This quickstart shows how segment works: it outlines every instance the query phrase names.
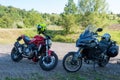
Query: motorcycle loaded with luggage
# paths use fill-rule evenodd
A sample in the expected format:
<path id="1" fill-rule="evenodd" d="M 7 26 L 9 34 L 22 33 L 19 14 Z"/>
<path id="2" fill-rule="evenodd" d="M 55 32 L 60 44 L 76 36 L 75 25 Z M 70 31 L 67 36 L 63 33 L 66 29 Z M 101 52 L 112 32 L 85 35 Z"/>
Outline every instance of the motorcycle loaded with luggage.
<path id="1" fill-rule="evenodd" d="M 81 32 L 81 34 L 76 42 L 76 47 L 78 47 L 78 51 L 68 52 L 69 53 L 65 55 L 63 59 L 63 66 L 66 71 L 71 72 L 75 72 L 79 70 L 81 68 L 83 60 L 86 63 L 88 63 L 92 61 L 93 62 L 94 70 L 95 68 L 95 64 L 98 64 L 98 66 L 103 67 L 105 67 L 108 63 L 111 57 L 114 57 L 118 55 L 119 48 L 117 44 L 116 45 L 116 41 L 111 40 L 111 35 L 108 33 L 103 34 L 103 36 L 99 36 L 98 33 L 99 32 L 100 32 L 104 29 L 100 28 L 97 28 L 91 25 L 89 25 L 85 30 L 82 34 Z M 99 41 L 98 37 L 102 38 Z"/>

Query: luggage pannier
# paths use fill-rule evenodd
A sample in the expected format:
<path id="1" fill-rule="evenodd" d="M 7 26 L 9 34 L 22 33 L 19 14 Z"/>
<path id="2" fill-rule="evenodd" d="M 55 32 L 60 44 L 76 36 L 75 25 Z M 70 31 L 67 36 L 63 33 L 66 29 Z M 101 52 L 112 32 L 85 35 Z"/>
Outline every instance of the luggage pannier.
<path id="1" fill-rule="evenodd" d="M 119 46 L 115 45 L 112 45 L 108 50 L 107 55 L 110 57 L 116 57 L 118 55 L 119 51 Z"/>

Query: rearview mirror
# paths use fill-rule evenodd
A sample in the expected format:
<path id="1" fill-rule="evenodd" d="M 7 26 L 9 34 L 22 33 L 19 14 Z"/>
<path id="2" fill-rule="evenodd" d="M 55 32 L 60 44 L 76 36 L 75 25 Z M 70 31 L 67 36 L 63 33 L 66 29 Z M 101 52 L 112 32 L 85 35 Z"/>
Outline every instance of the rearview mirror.
<path id="1" fill-rule="evenodd" d="M 103 30 L 102 28 L 98 28 L 97 31 L 98 32 L 104 31 Z"/>

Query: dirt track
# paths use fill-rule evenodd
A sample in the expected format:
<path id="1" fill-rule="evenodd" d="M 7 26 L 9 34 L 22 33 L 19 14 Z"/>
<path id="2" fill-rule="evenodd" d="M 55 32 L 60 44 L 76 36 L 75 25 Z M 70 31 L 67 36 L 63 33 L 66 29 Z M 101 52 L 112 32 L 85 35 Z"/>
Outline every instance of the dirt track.
<path id="1" fill-rule="evenodd" d="M 78 49 L 76 48 L 74 42 L 73 44 L 67 43 L 62 43 L 54 42 L 51 49 L 55 51 L 57 54 L 59 58 L 59 62 L 57 66 L 54 70 L 47 72 L 42 70 L 39 65 L 38 63 L 35 63 L 29 60 L 25 59 L 22 60 L 18 63 L 16 63 L 11 60 L 10 53 L 13 46 L 12 44 L 10 45 L 0 45 L 0 78 L 3 79 L 6 77 L 21 77 L 27 79 L 31 77 L 32 75 L 33 77 L 33 73 L 38 73 L 45 77 L 49 75 L 50 76 L 52 76 L 57 73 L 61 74 L 63 75 L 68 73 L 63 69 L 62 63 L 62 59 L 66 53 L 70 51 L 74 51 Z M 96 70 L 100 72 L 101 73 L 107 74 L 116 75 L 120 76 L 120 64 L 117 63 L 117 62 L 120 58 L 120 54 L 116 57 L 111 59 L 108 65 L 104 68 L 100 68 L 97 66 L 96 65 Z M 88 72 L 93 70 L 93 66 L 91 65 L 83 64 L 82 67 L 79 72 Z"/>

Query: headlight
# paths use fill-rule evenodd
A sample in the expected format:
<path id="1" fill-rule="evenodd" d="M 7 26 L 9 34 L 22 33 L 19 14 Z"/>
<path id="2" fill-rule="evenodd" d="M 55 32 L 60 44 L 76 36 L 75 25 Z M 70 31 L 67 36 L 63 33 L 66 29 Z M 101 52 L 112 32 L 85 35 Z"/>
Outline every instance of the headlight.
<path id="1" fill-rule="evenodd" d="M 48 44 L 51 48 L 52 42 L 52 40 L 48 40 Z"/>

